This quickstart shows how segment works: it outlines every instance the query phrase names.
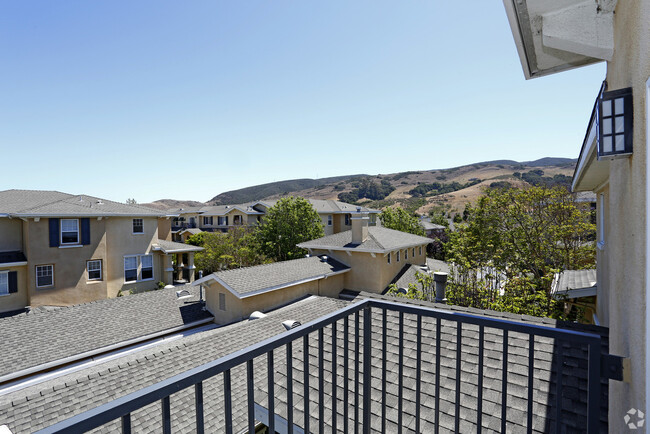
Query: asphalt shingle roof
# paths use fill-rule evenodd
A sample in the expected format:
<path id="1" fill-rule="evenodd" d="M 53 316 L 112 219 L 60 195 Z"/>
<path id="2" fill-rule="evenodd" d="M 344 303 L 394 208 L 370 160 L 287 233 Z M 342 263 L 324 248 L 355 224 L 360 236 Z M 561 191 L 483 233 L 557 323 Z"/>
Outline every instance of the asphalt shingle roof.
<path id="1" fill-rule="evenodd" d="M 424 237 L 382 227 L 370 226 L 368 229 L 368 237 L 362 244 L 352 244 L 352 230 L 342 232 L 301 243 L 297 246 L 307 249 L 338 249 L 368 251 L 384 252 L 396 249 L 418 245 L 432 243 L 431 239 Z"/>
<path id="2" fill-rule="evenodd" d="M 236 323 L 142 351 L 71 375 L 44 386 L 32 386 L 26 391 L 0 397 L 0 424 L 6 424 L 14 432 L 33 431 L 120 397 L 283 332 L 280 322 L 289 319 L 307 322 L 344 307 L 344 301 L 320 297 L 310 297 L 267 314 L 266 318 Z M 440 366 L 436 366 L 436 320 L 423 318 L 422 327 L 421 389 L 422 432 L 433 432 L 435 404 L 436 374 L 440 376 L 440 432 L 453 432 L 456 413 L 456 378 L 460 375 L 459 406 L 460 432 L 476 432 L 477 400 L 478 327 L 463 323 L 460 357 L 460 372 L 457 371 L 457 324 L 446 320 L 440 322 Z M 416 319 L 411 315 L 404 315 L 402 361 L 399 350 L 399 315 L 395 312 L 387 311 L 387 351 L 385 361 L 382 356 L 382 314 L 372 310 L 371 428 L 374 433 L 381 431 L 382 373 L 386 372 L 386 432 L 397 432 L 397 418 L 401 417 L 405 432 L 413 432 L 415 427 Z M 330 432 L 333 424 L 332 409 L 336 401 L 337 429 L 354 422 L 355 359 L 363 370 L 363 344 L 356 350 L 355 342 L 363 342 L 363 315 L 359 316 L 359 337 L 355 335 L 355 315 L 349 317 L 348 336 L 340 322 L 334 340 L 331 326 L 325 327 L 323 344 L 324 362 L 323 388 L 319 386 L 318 333 L 311 333 L 308 338 L 309 368 L 310 427 L 315 431 L 318 424 L 319 409 L 323 408 L 325 431 Z M 556 378 L 557 354 L 563 353 L 562 400 L 562 432 L 584 432 L 585 424 L 587 364 L 585 348 L 570 348 L 559 342 L 537 336 L 535 340 L 533 395 L 533 432 L 550 432 L 554 431 Z M 507 393 L 506 432 L 523 432 L 527 418 L 528 376 L 528 336 L 511 332 L 508 338 Z M 500 431 L 503 352 L 503 333 L 486 326 L 484 345 L 483 427 L 485 431 Z M 607 328 L 560 323 L 553 320 L 421 302 L 362 293 L 359 298 L 370 297 L 553 327 L 564 327 L 601 334 L 605 337 L 603 350 L 607 350 Z M 220 432 L 224 430 L 223 377 L 219 375 L 204 382 L 205 432 Z M 189 388 L 171 395 L 172 430 L 177 433 L 194 432 L 194 390 Z M 233 424 L 235 433 L 246 427 L 246 371 L 244 365 L 232 369 Z M 292 380 L 295 424 L 302 426 L 305 407 L 303 376 L 305 367 L 302 345 L 294 345 Z M 286 417 L 287 376 L 285 346 L 274 351 L 275 406 L 277 414 Z M 155 403 L 131 414 L 134 432 L 161 432 L 160 403 Z M 255 403 L 267 407 L 267 357 L 259 357 L 254 360 Z M 602 382 L 601 432 L 607 432 L 607 380 Z M 111 432 L 119 429 L 119 421 L 115 421 L 96 431 Z M 398 413 L 399 382 L 403 383 L 402 412 Z M 344 384 L 345 358 L 345 341 L 347 345 L 348 384 Z M 337 388 L 333 393 L 334 366 L 336 366 Z M 344 405 L 344 385 L 348 391 L 348 406 Z M 337 349 L 337 356 L 333 365 L 333 344 Z M 318 402 L 321 390 L 324 395 L 324 402 Z"/>
<path id="3" fill-rule="evenodd" d="M 0 214 L 8 214 L 20 216 L 53 216 L 57 217 L 74 216 L 165 216 L 164 212 L 138 205 L 131 205 L 119 203 L 86 195 L 74 195 L 53 191 L 11 190 L 0 191 Z"/>
<path id="4" fill-rule="evenodd" d="M 210 313 L 202 310 L 202 305 L 198 303 L 198 288 L 184 286 L 192 292 L 192 298 L 177 299 L 175 292 L 179 288 L 165 289 L 76 305 L 45 312 L 33 312 L 0 319 L 0 328 L 3 332 L 0 342 L 0 377 L 16 372 L 102 348 L 125 341 L 142 337 L 211 317 Z"/>
<path id="5" fill-rule="evenodd" d="M 245 295 L 305 280 L 318 278 L 349 270 L 350 268 L 332 258 L 325 260 L 317 256 L 310 257 L 255 266 L 216 272 L 212 275 L 228 285 L 232 289 L 241 295 Z M 207 276 L 206 280 L 212 276 Z"/>

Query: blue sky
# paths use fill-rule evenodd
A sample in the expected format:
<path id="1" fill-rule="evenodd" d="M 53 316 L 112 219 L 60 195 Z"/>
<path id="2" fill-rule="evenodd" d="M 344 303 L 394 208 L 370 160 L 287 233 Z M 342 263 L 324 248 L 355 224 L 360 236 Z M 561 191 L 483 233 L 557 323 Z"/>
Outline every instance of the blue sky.
<path id="1" fill-rule="evenodd" d="M 0 146 L 4 159 L 0 188 L 48 189 L 87 194 L 122 202 L 133 196 L 139 203 L 165 198 L 207 201 L 220 192 L 278 180 L 444 168 L 493 159 L 531 160 L 548 156 L 577 158 L 595 96 L 606 73 L 603 63 L 552 76 L 525 81 L 501 0 L 468 2 L 355 0 L 301 1 L 124 1 L 45 1 L 0 2 Z"/>

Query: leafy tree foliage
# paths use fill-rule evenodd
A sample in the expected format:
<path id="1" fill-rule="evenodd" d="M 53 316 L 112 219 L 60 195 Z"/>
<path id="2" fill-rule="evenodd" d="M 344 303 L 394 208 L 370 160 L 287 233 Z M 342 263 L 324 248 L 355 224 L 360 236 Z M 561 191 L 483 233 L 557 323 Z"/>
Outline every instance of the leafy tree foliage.
<path id="1" fill-rule="evenodd" d="M 425 235 L 424 230 L 420 224 L 418 218 L 410 214 L 406 210 L 396 207 L 398 208 L 386 208 L 380 213 L 379 217 L 383 226 L 387 228 L 423 236 Z"/>
<path id="2" fill-rule="evenodd" d="M 475 179 L 467 183 L 460 183 L 455 181 L 450 183 L 446 183 L 434 182 L 429 184 L 423 183 L 408 191 L 412 196 L 417 197 L 431 196 L 450 193 L 456 191 L 475 185 L 482 181 L 479 179 Z"/>
<path id="3" fill-rule="evenodd" d="M 382 180 L 380 184 L 374 182 L 369 178 L 362 178 L 361 180 L 357 181 L 352 184 L 354 188 L 351 192 L 341 193 L 338 196 L 339 200 L 350 203 L 355 203 L 359 200 L 364 198 L 372 200 L 382 200 L 392 192 L 395 188 L 386 180 Z"/>
<path id="4" fill-rule="evenodd" d="M 228 233 L 214 232 L 203 232 L 190 236 L 187 241 L 188 244 L 199 246 L 206 250 L 195 253 L 195 264 L 198 269 L 203 271 L 205 275 L 218 271 L 235 268 L 251 266 L 271 262 L 260 251 L 259 244 L 251 229 L 244 227 L 232 228 Z"/>
<path id="5" fill-rule="evenodd" d="M 272 207 L 268 209 L 262 224 L 257 228 L 256 236 L 262 252 L 268 257 L 281 261 L 303 257 L 306 251 L 297 247 L 297 244 L 324 236 L 323 224 L 320 217 L 309 201 L 301 197 L 290 196 L 281 199 Z"/>
<path id="6" fill-rule="evenodd" d="M 530 184 L 536 186 L 544 186 L 549 187 L 562 186 L 568 188 L 570 187 L 572 179 L 570 176 L 563 175 L 561 174 L 557 174 L 552 177 L 544 176 L 544 171 L 540 169 L 535 169 L 528 172 L 521 173 L 520 178 Z"/>

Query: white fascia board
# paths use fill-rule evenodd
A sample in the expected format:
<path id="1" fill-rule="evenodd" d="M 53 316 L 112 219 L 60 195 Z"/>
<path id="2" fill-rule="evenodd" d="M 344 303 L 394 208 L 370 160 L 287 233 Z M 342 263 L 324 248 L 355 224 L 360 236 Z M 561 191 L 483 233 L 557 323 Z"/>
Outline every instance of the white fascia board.
<path id="1" fill-rule="evenodd" d="M 579 185 L 588 167 L 588 162 L 594 158 L 594 153 L 596 152 L 597 142 L 596 138 L 597 132 L 596 123 L 594 117 L 591 117 L 586 138 L 581 151 L 572 182 L 572 192 L 581 191 Z"/>
<path id="2" fill-rule="evenodd" d="M 526 52 L 521 32 L 520 25 L 513 1 L 515 0 L 503 0 L 504 5 L 510 26 L 511 31 L 522 67 L 524 75 L 527 80 L 532 78 L 528 62 L 528 58 Z"/>
<path id="3" fill-rule="evenodd" d="M 3 268 L 16 267 L 29 265 L 27 261 L 19 261 L 21 262 L 6 263 L 2 263 L 0 264 L 0 268 Z"/>
<path id="4" fill-rule="evenodd" d="M 337 272 L 329 273 L 308 278 L 298 280 L 279 285 L 273 286 L 242 294 L 233 288 L 220 278 L 214 274 L 205 277 L 194 282 L 194 285 L 201 284 L 209 280 L 212 280 L 217 282 L 240 300 L 261 294 L 298 285 L 301 284 L 323 279 L 350 271 L 350 269 L 346 269 Z"/>

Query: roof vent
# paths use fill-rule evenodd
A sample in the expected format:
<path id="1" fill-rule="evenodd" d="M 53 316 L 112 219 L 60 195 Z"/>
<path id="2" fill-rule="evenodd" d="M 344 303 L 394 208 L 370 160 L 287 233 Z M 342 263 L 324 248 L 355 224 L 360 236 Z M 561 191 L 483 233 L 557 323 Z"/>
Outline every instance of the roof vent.
<path id="1" fill-rule="evenodd" d="M 192 294 L 187 290 L 185 289 L 177 291 L 176 290 L 176 295 L 178 299 L 182 299 L 191 297 Z"/>
<path id="2" fill-rule="evenodd" d="M 398 289 L 398 293 L 400 294 L 404 294 L 404 295 L 408 293 L 407 289 L 403 287 L 401 287 Z"/>
<path id="3" fill-rule="evenodd" d="M 96 203 L 99 205 L 103 205 L 103 202 L 100 200 L 99 199 Z"/>
<path id="4" fill-rule="evenodd" d="M 356 211 L 360 213 L 361 211 L 361 207 L 359 206 L 358 205 L 356 209 L 358 210 Z"/>
<path id="5" fill-rule="evenodd" d="M 83 196 L 79 196 L 79 200 L 81 203 L 84 199 L 83 198 Z"/>
<path id="6" fill-rule="evenodd" d="M 328 257 L 325 255 L 321 256 L 320 257 L 320 261 L 322 262 L 326 262 L 328 261 Z"/>
<path id="7" fill-rule="evenodd" d="M 308 258 L 312 256 L 310 254 L 306 254 L 305 257 Z"/>
<path id="8" fill-rule="evenodd" d="M 249 320 L 261 319 L 262 318 L 266 317 L 266 314 L 263 313 L 259 311 L 255 311 L 249 316 Z"/>
<path id="9" fill-rule="evenodd" d="M 282 325 L 287 329 L 285 330 L 290 330 L 298 327 L 302 325 L 301 324 L 299 321 L 291 320 L 287 320 L 282 323 Z"/>

